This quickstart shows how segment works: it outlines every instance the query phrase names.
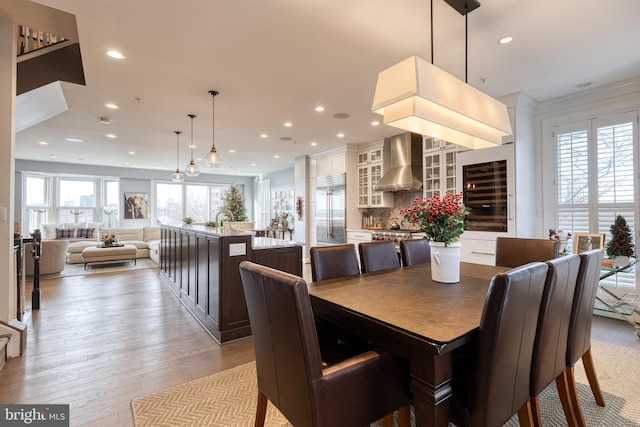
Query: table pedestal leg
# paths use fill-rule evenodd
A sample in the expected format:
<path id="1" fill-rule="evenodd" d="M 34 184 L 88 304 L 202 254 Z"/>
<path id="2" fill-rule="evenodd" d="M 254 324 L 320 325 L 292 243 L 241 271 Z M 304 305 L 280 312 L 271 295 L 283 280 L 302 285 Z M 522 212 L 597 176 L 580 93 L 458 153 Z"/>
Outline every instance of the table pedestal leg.
<path id="1" fill-rule="evenodd" d="M 421 351 L 411 352 L 410 359 L 411 389 L 415 412 L 416 426 L 448 427 L 452 390 L 451 380 L 452 370 L 452 361 L 451 354 L 436 355 Z"/>

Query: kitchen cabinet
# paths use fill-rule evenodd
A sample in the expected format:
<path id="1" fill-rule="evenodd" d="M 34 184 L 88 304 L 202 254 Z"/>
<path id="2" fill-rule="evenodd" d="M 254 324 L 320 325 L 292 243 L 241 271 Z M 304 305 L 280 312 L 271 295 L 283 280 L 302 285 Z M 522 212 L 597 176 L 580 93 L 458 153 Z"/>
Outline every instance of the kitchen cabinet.
<path id="1" fill-rule="evenodd" d="M 365 230 L 347 230 L 347 243 L 352 243 L 357 247 L 360 242 L 368 242 L 372 241 L 372 235 L 371 231 Z"/>
<path id="2" fill-rule="evenodd" d="M 357 153 L 357 172 L 358 208 L 381 207 L 393 207 L 394 201 L 394 194 L 390 192 L 380 192 L 372 190 L 386 170 L 384 161 L 389 159 L 389 148 L 387 144 L 383 146 L 369 149 Z"/>
<path id="3" fill-rule="evenodd" d="M 423 171 L 424 175 L 423 190 L 423 197 L 427 198 L 437 194 L 442 195 L 446 192 L 456 192 L 456 162 L 458 146 L 435 138 L 425 137 L 423 148 Z"/>
<path id="4" fill-rule="evenodd" d="M 513 134 L 503 138 L 503 145 L 491 148 L 458 152 L 456 160 L 456 175 L 458 191 L 465 193 L 467 184 L 462 181 L 466 169 L 471 174 L 483 174 L 486 164 L 493 163 L 500 171 L 504 166 L 504 173 L 500 172 L 492 178 L 485 177 L 486 195 L 479 191 L 475 193 L 476 213 L 481 213 L 480 224 L 474 212 L 468 218 L 469 225 L 461 236 L 461 261 L 468 262 L 495 265 L 495 243 L 497 237 L 547 238 L 546 231 L 541 223 L 541 202 L 536 201 L 536 184 L 535 115 L 536 101 L 525 94 L 515 93 L 499 99 L 507 106 Z M 480 175 L 473 179 L 481 179 Z M 468 186 L 474 186 L 471 181 Z"/>
<path id="5" fill-rule="evenodd" d="M 346 173 L 345 156 L 345 152 L 340 152 L 321 157 L 315 158 L 316 164 L 316 177 L 324 176 L 342 173 Z"/>

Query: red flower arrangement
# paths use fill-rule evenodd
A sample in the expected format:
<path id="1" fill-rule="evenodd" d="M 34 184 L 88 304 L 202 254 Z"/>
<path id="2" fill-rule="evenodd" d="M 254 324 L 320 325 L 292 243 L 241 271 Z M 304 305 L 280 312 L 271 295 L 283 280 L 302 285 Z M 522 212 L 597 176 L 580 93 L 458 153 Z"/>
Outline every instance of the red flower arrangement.
<path id="1" fill-rule="evenodd" d="M 429 241 L 442 242 L 447 246 L 460 237 L 464 230 L 464 217 L 469 214 L 470 210 L 462 202 L 462 193 L 455 194 L 446 192 L 442 198 L 437 194 L 429 198 L 416 197 L 411 207 L 400 210 L 400 214 L 404 215 L 403 224 L 406 220 L 411 224 L 418 225 L 421 231 L 425 233 Z"/>

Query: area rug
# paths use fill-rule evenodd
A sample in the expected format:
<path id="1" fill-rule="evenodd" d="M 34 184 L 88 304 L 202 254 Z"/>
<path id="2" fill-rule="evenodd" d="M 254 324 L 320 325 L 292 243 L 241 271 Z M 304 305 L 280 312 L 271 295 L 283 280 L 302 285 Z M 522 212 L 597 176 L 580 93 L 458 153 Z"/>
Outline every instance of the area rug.
<path id="1" fill-rule="evenodd" d="M 255 364 L 251 362 L 225 371 L 164 390 L 132 401 L 132 408 L 136 427 L 181 426 L 253 427 L 257 395 Z M 603 408 L 596 404 L 580 363 L 575 367 L 579 394 L 587 426 L 640 427 L 640 352 L 600 342 L 592 341 L 592 351 L 598 376 L 607 406 Z M 567 426 L 554 384 L 540 394 L 544 427 Z M 273 405 L 269 403 L 265 425 L 269 427 L 291 426 Z M 505 426 L 520 426 L 515 415 Z"/>
<path id="2" fill-rule="evenodd" d="M 149 258 L 142 258 L 137 260 L 136 264 L 130 261 L 115 262 L 109 263 L 103 263 L 89 264 L 85 271 L 83 263 L 73 264 L 66 264 L 64 269 L 62 272 L 48 275 L 41 275 L 41 280 L 55 278 L 76 276 L 98 274 L 135 270 L 154 268 L 159 268 L 158 264 L 157 264 Z"/>

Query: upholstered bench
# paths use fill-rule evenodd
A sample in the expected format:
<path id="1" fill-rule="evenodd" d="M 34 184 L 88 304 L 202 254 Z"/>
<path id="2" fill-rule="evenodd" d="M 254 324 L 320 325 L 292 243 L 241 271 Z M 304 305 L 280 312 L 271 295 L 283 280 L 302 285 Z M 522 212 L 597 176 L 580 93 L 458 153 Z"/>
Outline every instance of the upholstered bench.
<path id="1" fill-rule="evenodd" d="M 137 248 L 133 245 L 126 244 L 122 246 L 105 247 L 99 246 L 94 246 L 86 247 L 82 252 L 82 260 L 84 264 L 84 268 L 86 269 L 87 265 L 91 263 L 114 262 L 116 261 L 129 260 L 133 261 L 135 266 L 137 254 Z"/>

